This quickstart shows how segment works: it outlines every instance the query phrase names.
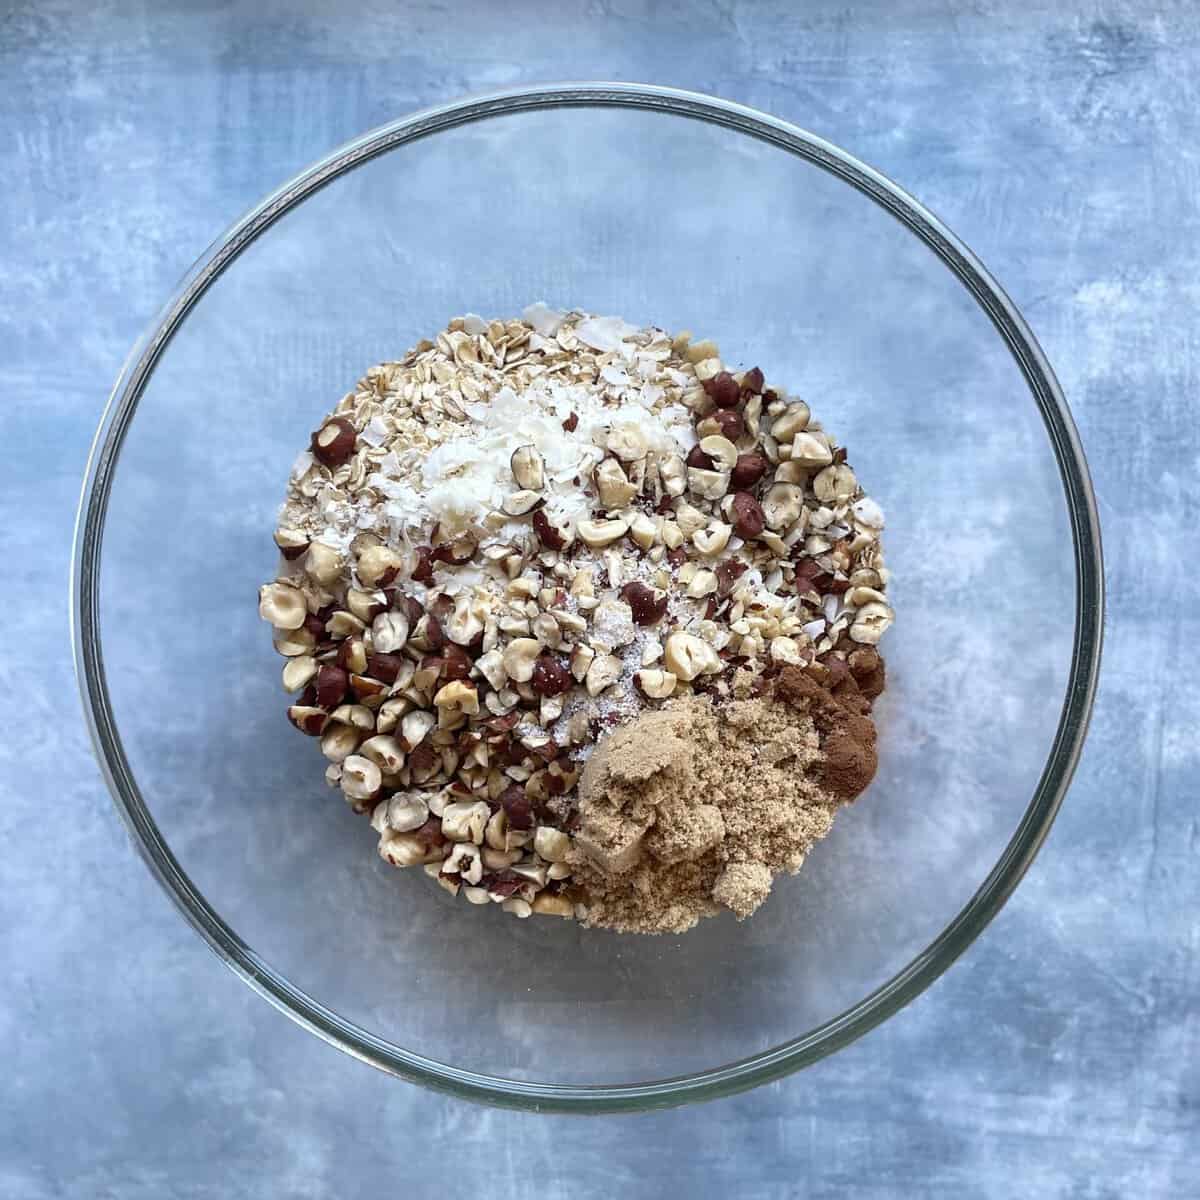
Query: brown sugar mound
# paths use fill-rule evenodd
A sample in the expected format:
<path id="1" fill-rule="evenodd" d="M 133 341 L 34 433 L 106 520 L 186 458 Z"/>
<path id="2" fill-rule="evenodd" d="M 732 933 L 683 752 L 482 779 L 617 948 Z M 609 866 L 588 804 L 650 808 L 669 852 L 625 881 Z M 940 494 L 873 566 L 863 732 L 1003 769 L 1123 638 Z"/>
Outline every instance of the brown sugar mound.
<path id="1" fill-rule="evenodd" d="M 646 713 L 600 740 L 587 763 L 579 785 L 579 821 L 571 857 L 574 880 L 588 909 L 585 923 L 625 932 L 680 933 L 726 907 L 744 920 L 767 898 L 774 874 L 798 871 L 813 844 L 828 833 L 838 807 L 858 795 L 869 784 L 876 768 L 875 729 L 868 715 L 871 700 L 848 670 L 841 679 L 819 682 L 799 667 L 782 670 L 766 694 L 715 704 L 704 695 L 693 695 Z M 860 673 L 882 686 L 882 663 L 877 656 Z"/>

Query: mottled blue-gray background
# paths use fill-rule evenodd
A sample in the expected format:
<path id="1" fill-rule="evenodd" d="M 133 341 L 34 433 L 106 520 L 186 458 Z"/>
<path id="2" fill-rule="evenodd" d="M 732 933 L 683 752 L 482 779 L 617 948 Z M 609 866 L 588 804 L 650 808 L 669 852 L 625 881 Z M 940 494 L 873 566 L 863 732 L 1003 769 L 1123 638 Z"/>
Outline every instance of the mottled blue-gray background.
<path id="1" fill-rule="evenodd" d="M 188 1198 L 485 1195 L 919 1196 L 1178 1197 L 1200 1194 L 1200 823 L 1196 811 L 1200 724 L 1192 648 L 1200 636 L 1197 380 L 1200 339 L 1200 36 L 1195 4 L 1111 2 L 646 3 L 635 0 L 562 0 L 558 3 L 128 3 L 8 0 L 0 5 L 0 567 L 6 612 L 0 672 L 9 704 L 0 750 L 0 1048 L 0 1197 Z M 983 257 L 1025 312 L 1060 374 L 1091 458 L 1106 538 L 1111 591 L 1106 666 L 1089 747 L 1049 843 L 1012 901 L 966 957 L 910 1008 L 854 1046 L 791 1080 L 704 1107 L 633 1118 L 552 1118 L 495 1112 L 436 1097 L 366 1069 L 289 1024 L 240 983 L 181 922 L 132 852 L 95 771 L 77 711 L 66 630 L 68 546 L 79 477 L 104 396 L 129 346 L 193 258 L 228 222 L 282 179 L 361 129 L 466 91 L 559 78 L 631 78 L 710 91 L 775 112 L 844 145 L 922 198 Z"/>

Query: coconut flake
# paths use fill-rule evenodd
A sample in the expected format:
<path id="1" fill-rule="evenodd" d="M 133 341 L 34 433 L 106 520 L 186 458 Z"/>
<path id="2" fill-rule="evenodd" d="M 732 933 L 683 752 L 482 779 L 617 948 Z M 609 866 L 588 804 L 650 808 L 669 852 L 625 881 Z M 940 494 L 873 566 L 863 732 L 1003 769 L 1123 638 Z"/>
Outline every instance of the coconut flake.
<path id="1" fill-rule="evenodd" d="M 600 375 L 603 380 L 611 385 L 623 387 L 630 384 L 629 376 L 623 368 L 614 364 L 608 364 L 601 368 Z"/>
<path id="2" fill-rule="evenodd" d="M 606 352 L 625 349 L 625 339 L 637 333 L 638 329 L 618 317 L 587 317 L 576 326 L 575 334 L 579 341 L 596 350 Z"/>
<path id="3" fill-rule="evenodd" d="M 542 301 L 538 301 L 524 308 L 521 316 L 539 334 L 546 337 L 553 337 L 558 331 L 565 319 L 566 314 L 550 308 Z"/>
<path id="4" fill-rule="evenodd" d="M 885 517 L 882 509 L 876 501 L 869 497 L 863 497 L 851 506 L 855 519 L 863 525 L 873 529 L 883 529 L 885 522 Z"/>
<path id="5" fill-rule="evenodd" d="M 359 435 L 360 439 L 372 447 L 376 448 L 385 444 L 389 436 L 389 427 L 380 414 L 375 414 Z"/>

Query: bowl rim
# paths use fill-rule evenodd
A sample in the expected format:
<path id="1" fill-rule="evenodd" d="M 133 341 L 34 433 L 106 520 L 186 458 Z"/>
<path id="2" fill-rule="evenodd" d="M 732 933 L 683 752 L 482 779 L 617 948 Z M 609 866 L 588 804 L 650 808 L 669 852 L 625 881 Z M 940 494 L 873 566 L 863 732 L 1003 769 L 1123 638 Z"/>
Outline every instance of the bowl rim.
<path id="1" fill-rule="evenodd" d="M 1099 521 L 1087 464 L 1060 386 L 1027 323 L 982 263 L 931 212 L 882 174 L 812 132 L 740 104 L 693 92 L 636 83 L 583 82 L 511 88 L 459 99 L 387 123 L 344 144 L 279 187 L 218 237 L 195 263 L 129 354 L 107 402 L 86 465 L 75 530 L 71 577 L 71 635 L 76 674 L 93 748 L 105 781 L 143 859 L 184 917 L 236 974 L 288 1017 L 332 1045 L 384 1071 L 462 1098 L 523 1110 L 592 1113 L 647 1110 L 715 1098 L 782 1077 L 847 1045 L 893 1014 L 927 988 L 979 935 L 1009 897 L 1043 843 L 1070 782 L 1085 739 L 1099 673 L 1103 625 L 1104 585 Z M 975 298 L 1009 348 L 1043 418 L 1061 476 L 1071 527 L 1077 591 L 1072 660 L 1056 735 L 1033 797 L 1006 848 L 977 891 L 932 943 L 896 975 L 844 1012 L 797 1038 L 733 1063 L 690 1074 L 631 1085 L 558 1085 L 506 1079 L 461 1069 L 403 1049 L 352 1023 L 298 989 L 241 940 L 193 885 L 160 833 L 138 787 L 120 739 L 107 690 L 100 629 L 99 583 L 105 516 L 124 437 L 156 364 L 189 311 L 239 254 L 283 215 L 330 182 L 376 156 L 441 131 L 494 117 L 561 107 L 632 108 L 682 117 L 729 128 L 788 151 L 828 172 L 876 202 L 926 244 Z"/>

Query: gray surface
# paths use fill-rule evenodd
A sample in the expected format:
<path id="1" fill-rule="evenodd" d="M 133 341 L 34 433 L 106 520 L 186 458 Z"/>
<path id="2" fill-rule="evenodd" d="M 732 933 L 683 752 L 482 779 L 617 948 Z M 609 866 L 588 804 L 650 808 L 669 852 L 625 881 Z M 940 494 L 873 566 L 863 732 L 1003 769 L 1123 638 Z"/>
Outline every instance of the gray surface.
<path id="1" fill-rule="evenodd" d="M 515 1193 L 547 1181 L 584 1198 L 687 1188 L 711 1195 L 1176 1196 L 1200 1190 L 1195 1150 L 1200 1099 L 1197 767 L 1200 706 L 1188 677 L 1188 648 L 1200 634 L 1194 564 L 1200 443 L 1195 420 L 1197 44 L 1189 5 L 931 5 L 842 6 L 693 5 L 676 17 L 644 5 L 560 5 L 517 23 L 481 4 L 453 13 L 437 6 L 274 5 L 248 11 L 179 3 L 154 10 L 44 3 L 0 15 L 0 155 L 6 167 L 0 227 L 0 373 L 5 418 L 0 535 L 11 617 L 0 672 L 14 701 L 0 766 L 4 991 L 0 1011 L 8 1067 L 0 1093 L 0 1196 L 134 1198 L 409 1194 Z M 640 78 L 715 91 L 792 118 L 856 152 L 924 199 L 981 254 L 1031 320 L 1067 390 L 1092 460 L 1108 547 L 1111 602 L 1107 665 L 1089 751 L 1048 846 L 1004 913 L 948 976 L 886 1027 L 803 1075 L 745 1096 L 671 1114 L 591 1121 L 502 1114 L 439 1099 L 364 1069 L 288 1024 L 221 967 L 175 915 L 129 848 L 88 757 L 69 674 L 64 615 L 70 522 L 83 456 L 105 390 L 138 331 L 204 242 L 279 180 L 343 138 L 403 111 L 481 86 L 575 76 Z"/>

